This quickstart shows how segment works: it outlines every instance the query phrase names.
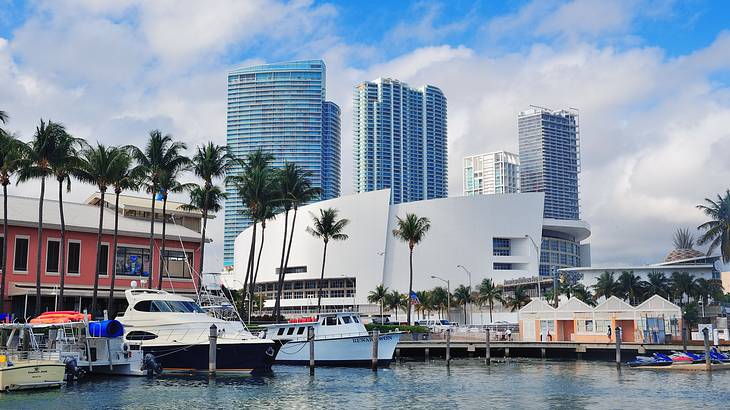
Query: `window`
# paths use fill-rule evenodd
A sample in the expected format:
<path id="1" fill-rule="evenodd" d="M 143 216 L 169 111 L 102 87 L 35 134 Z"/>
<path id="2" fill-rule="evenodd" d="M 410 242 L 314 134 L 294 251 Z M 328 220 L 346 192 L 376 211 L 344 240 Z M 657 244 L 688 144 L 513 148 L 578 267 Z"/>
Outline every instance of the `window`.
<path id="1" fill-rule="evenodd" d="M 581 333 L 593 333 L 594 331 L 593 320 L 579 320 L 577 321 L 578 327 L 578 332 Z"/>
<path id="2" fill-rule="evenodd" d="M 609 320 L 597 320 L 595 323 L 596 327 L 596 331 L 597 333 L 606 334 L 608 330 L 611 326 L 611 321 Z"/>
<path id="3" fill-rule="evenodd" d="M 511 256 L 511 246 L 510 239 L 506 238 L 493 238 L 493 256 Z"/>
<path id="4" fill-rule="evenodd" d="M 277 332 L 277 336 L 278 335 L 280 336 L 284 334 L 285 329 L 283 328 L 279 328 Z"/>
<path id="5" fill-rule="evenodd" d="M 331 316 L 325 318 L 324 325 L 329 326 L 333 326 L 337 325 L 337 318 L 333 316 Z"/>
<path id="6" fill-rule="evenodd" d="M 190 269 L 193 263 L 193 254 L 190 252 L 186 252 L 174 250 L 166 250 L 164 254 L 165 256 L 164 260 L 165 272 L 165 277 L 180 278 L 190 278 L 192 277 Z"/>
<path id="7" fill-rule="evenodd" d="M 338 290 L 332 290 L 330 293 L 330 297 L 335 298 L 340 298 L 345 296 L 345 291 L 341 289 L 336 289 Z"/>
<path id="8" fill-rule="evenodd" d="M 158 337 L 156 334 L 148 332 L 142 331 L 132 331 L 127 334 L 126 339 L 129 340 L 150 340 L 154 339 Z"/>
<path id="9" fill-rule="evenodd" d="M 134 310 L 135 310 L 143 312 L 149 312 L 150 310 L 151 305 L 151 301 L 141 301 L 136 304 L 135 303 Z"/>
<path id="10" fill-rule="evenodd" d="M 304 273 L 308 272 L 307 271 L 307 267 L 305 266 L 295 266 L 291 267 L 287 267 L 285 271 L 285 274 Z M 281 271 L 281 268 L 276 268 L 276 272 L 277 276 Z"/>
<path id="11" fill-rule="evenodd" d="M 295 329 L 294 327 L 290 327 L 287 331 L 287 335 L 291 335 L 293 334 Z"/>
<path id="12" fill-rule="evenodd" d="M 352 318 L 355 323 L 360 323 L 359 318 L 357 316 L 353 316 Z"/>
<path id="13" fill-rule="evenodd" d="M 47 241 L 46 258 L 46 272 L 59 273 L 60 248 L 60 240 L 50 239 Z"/>
<path id="14" fill-rule="evenodd" d="M 79 274 L 80 270 L 80 242 L 69 242 L 68 245 L 67 270 L 68 274 Z"/>
<path id="15" fill-rule="evenodd" d="M 345 324 L 350 324 L 351 322 L 351 318 L 348 316 L 344 316 L 343 315 L 342 320 Z"/>
<path id="16" fill-rule="evenodd" d="M 297 335 L 302 335 L 304 332 L 305 328 L 303 327 L 298 327 L 297 331 Z"/>
<path id="17" fill-rule="evenodd" d="M 115 264 L 116 273 L 119 275 L 136 276 L 149 276 L 149 249 L 145 248 L 139 248 L 122 246 L 118 246 L 116 251 Z"/>
<path id="18" fill-rule="evenodd" d="M 109 248 L 109 244 L 101 244 L 99 252 L 97 271 L 98 275 L 108 275 L 108 270 Z"/>
<path id="19" fill-rule="evenodd" d="M 315 281 L 307 281 L 306 284 L 306 289 L 313 289 L 317 288 L 317 282 Z"/>
<path id="20" fill-rule="evenodd" d="M 13 267 L 14 271 L 19 272 L 27 272 L 28 266 L 28 254 L 29 240 L 28 238 L 16 237 L 15 240 L 14 263 Z"/>
<path id="21" fill-rule="evenodd" d="M 494 263 L 493 265 L 493 269 L 496 270 L 512 270 L 512 264 L 508 263 Z"/>

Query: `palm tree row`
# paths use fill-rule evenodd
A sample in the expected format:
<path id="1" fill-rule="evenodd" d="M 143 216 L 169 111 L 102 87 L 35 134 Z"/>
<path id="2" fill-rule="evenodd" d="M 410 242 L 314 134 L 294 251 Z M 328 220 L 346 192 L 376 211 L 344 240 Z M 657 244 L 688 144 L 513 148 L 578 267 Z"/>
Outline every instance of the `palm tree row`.
<path id="1" fill-rule="evenodd" d="M 594 301 L 601 297 L 607 298 L 615 296 L 628 302 L 633 305 L 637 305 L 654 295 L 659 295 L 683 305 L 691 300 L 701 300 L 706 303 L 712 298 L 717 298 L 722 295 L 723 291 L 722 287 L 718 281 L 701 278 L 696 278 L 688 272 L 673 272 L 668 279 L 664 273 L 655 271 L 647 273 L 647 280 L 642 280 L 631 271 L 623 271 L 616 280 L 613 272 L 605 272 L 601 274 L 593 288 L 595 293 L 593 297 Z"/>
<path id="2" fill-rule="evenodd" d="M 42 238 L 46 179 L 55 178 L 59 189 L 58 199 L 60 224 L 59 277 L 59 299 L 63 304 L 65 287 L 66 265 L 65 237 L 66 231 L 63 196 L 64 189 L 69 193 L 72 179 L 95 185 L 100 194 L 95 272 L 91 311 L 97 313 L 98 286 L 104 211 L 107 190 L 111 186 L 115 195 L 115 211 L 112 255 L 116 255 L 118 228 L 118 213 L 119 197 L 123 191 L 144 188 L 152 198 L 152 212 L 150 218 L 150 255 L 154 255 L 154 229 L 156 196 L 163 200 L 162 219 L 166 221 L 168 194 L 190 191 L 190 209 L 200 210 L 204 216 L 200 243 L 201 251 L 198 267 L 197 289 L 200 289 L 203 261 L 207 216 L 210 211 L 219 212 L 224 195 L 213 181 L 224 176 L 232 159 L 225 148 L 211 143 L 199 147 L 192 160 L 183 155 L 186 145 L 157 130 L 151 131 L 144 150 L 131 146 L 116 147 L 99 144 L 92 146 L 82 139 L 72 136 L 61 123 L 41 120 L 30 142 L 25 143 L 0 127 L 0 183 L 3 187 L 4 208 L 3 232 L 6 239 L 8 227 L 7 187 L 15 175 L 17 184 L 34 179 L 40 179 L 40 189 L 38 213 L 38 238 Z M 35 264 L 36 272 L 36 314 L 41 313 L 41 253 L 42 241 L 38 240 Z M 165 257 L 166 224 L 163 222 L 160 258 L 160 271 L 157 277 L 157 287 L 161 289 Z M 0 285 L 0 302 L 6 297 L 5 278 L 7 270 L 7 241 L 3 241 L 2 281 Z M 201 185 L 180 182 L 181 172 L 191 170 L 204 181 Z M 116 267 L 113 262 L 108 309 L 112 315 Z M 149 287 L 155 279 L 152 260 L 149 261 Z M 6 112 L 0 111 L 0 122 L 5 124 L 8 118 Z"/>

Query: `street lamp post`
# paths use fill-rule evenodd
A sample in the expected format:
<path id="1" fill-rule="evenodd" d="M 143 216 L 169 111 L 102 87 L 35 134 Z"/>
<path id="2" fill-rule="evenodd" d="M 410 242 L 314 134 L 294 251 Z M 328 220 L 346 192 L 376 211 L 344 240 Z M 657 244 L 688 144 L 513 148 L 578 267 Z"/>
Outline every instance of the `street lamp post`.
<path id="1" fill-rule="evenodd" d="M 442 278 L 435 275 L 431 275 L 432 280 L 433 279 L 438 279 L 447 284 L 447 320 L 449 321 L 449 325 L 451 323 L 450 318 L 450 281 Z"/>
<path id="2" fill-rule="evenodd" d="M 471 279 L 472 275 L 470 271 L 464 266 L 460 264 L 456 266 L 458 267 L 456 268 L 460 268 L 464 270 L 468 277 L 469 287 L 469 289 L 470 293 L 473 289 L 472 288 L 472 283 Z M 469 303 L 469 307 L 470 317 L 472 313 L 473 315 L 473 308 L 471 303 Z M 465 325 L 469 323 L 468 322 L 465 317 Z"/>

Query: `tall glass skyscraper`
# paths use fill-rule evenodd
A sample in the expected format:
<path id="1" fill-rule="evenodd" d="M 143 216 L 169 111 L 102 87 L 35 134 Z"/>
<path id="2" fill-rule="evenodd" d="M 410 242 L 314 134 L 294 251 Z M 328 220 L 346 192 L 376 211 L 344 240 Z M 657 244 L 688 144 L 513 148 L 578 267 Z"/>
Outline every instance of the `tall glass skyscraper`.
<path id="1" fill-rule="evenodd" d="M 521 192 L 545 192 L 544 217 L 549 218 L 571 220 L 579 220 L 579 195 L 578 174 L 580 172 L 579 157 L 578 116 L 576 112 L 563 110 L 555 111 L 537 108 L 522 112 L 518 115 L 519 145 Z"/>
<path id="2" fill-rule="evenodd" d="M 391 187 L 391 203 L 397 203 L 447 197 L 447 130 L 446 99 L 440 89 L 429 85 L 416 89 L 411 88 L 406 84 L 397 80 L 380 78 L 371 82 L 363 82 L 355 87 L 353 99 L 354 167 L 354 189 L 359 193 Z"/>
<path id="3" fill-rule="evenodd" d="M 310 60 L 261 65 L 233 70 L 228 73 L 227 110 L 227 144 L 230 151 L 240 159 L 259 148 L 274 155 L 273 167 L 281 167 L 286 162 L 293 162 L 312 172 L 312 183 L 323 190 L 322 199 L 330 199 L 340 195 L 340 109 L 336 104 L 326 101 L 326 67 L 322 60 Z M 238 234 L 251 223 L 242 212 L 244 208 L 234 187 L 226 186 L 228 197 L 225 203 L 224 249 L 224 265 L 233 264 L 233 243 Z"/>
<path id="4" fill-rule="evenodd" d="M 488 153 L 464 157 L 463 166 L 463 192 L 465 196 L 484 194 L 493 194 L 516 193 L 520 192 L 519 183 L 519 158 L 516 154 L 505 151 L 497 151 Z"/>

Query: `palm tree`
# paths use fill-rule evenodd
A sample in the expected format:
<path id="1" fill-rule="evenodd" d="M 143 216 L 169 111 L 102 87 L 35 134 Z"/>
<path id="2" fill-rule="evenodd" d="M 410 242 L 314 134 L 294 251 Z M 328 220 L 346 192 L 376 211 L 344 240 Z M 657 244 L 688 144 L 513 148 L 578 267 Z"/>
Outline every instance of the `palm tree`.
<path id="1" fill-rule="evenodd" d="M 459 304 L 463 305 L 464 313 L 464 320 L 465 318 L 464 324 L 468 324 L 467 315 L 467 304 L 472 302 L 471 292 L 471 288 L 468 286 L 461 285 L 455 289 L 454 294 L 455 301 Z"/>
<path id="2" fill-rule="evenodd" d="M 593 285 L 594 292 L 594 301 L 602 297 L 607 299 L 613 296 L 620 295 L 620 284 L 616 281 L 614 277 L 614 273 L 606 271 L 600 275 L 595 285 Z"/>
<path id="3" fill-rule="evenodd" d="M 150 262 L 148 280 L 148 288 L 151 289 L 154 278 L 154 231 L 156 196 L 158 195 L 158 190 L 162 173 L 171 171 L 182 168 L 188 164 L 190 160 L 181 154 L 187 147 L 183 142 L 174 142 L 172 136 L 168 135 L 164 135 L 158 130 L 153 130 L 149 132 L 149 137 L 144 150 L 134 147 L 132 153 L 134 158 L 138 164 L 136 172 L 144 173 L 148 188 L 147 192 L 151 195 L 150 232 L 149 244 Z"/>
<path id="4" fill-rule="evenodd" d="M 448 301 L 451 296 L 445 288 L 438 286 L 431 291 L 431 302 L 433 307 L 439 309 L 439 316 L 441 319 L 443 309 L 448 309 Z"/>
<path id="5" fill-rule="evenodd" d="M 398 321 L 398 308 L 402 306 L 402 300 L 404 295 L 403 295 L 396 290 L 392 290 L 391 292 L 387 294 L 384 300 L 385 306 L 390 310 L 394 311 L 395 315 L 395 320 Z"/>
<path id="6" fill-rule="evenodd" d="M 710 298 L 716 299 L 723 294 L 723 289 L 721 283 L 717 283 L 720 281 L 714 280 L 708 280 L 704 278 L 699 278 L 695 280 L 694 289 L 693 288 L 694 294 L 693 295 L 697 300 L 701 300 L 704 305 L 707 306 Z"/>
<path id="7" fill-rule="evenodd" d="M 317 238 L 321 238 L 323 242 L 323 252 L 321 274 L 318 287 L 318 312 L 321 312 L 321 296 L 322 292 L 328 243 L 330 240 L 343 241 L 348 239 L 348 235 L 343 233 L 345 227 L 349 224 L 349 220 L 344 218 L 338 220 L 338 211 L 332 207 L 327 209 L 320 209 L 320 216 L 318 217 L 310 212 L 314 226 L 309 226 L 305 229 L 309 234 Z"/>
<path id="8" fill-rule="evenodd" d="M 497 287 L 494 283 L 491 278 L 484 278 L 478 288 L 479 300 L 488 305 L 489 307 L 489 314 L 490 323 L 494 322 L 493 321 L 493 311 L 494 303 L 497 302 L 503 303 L 503 291 L 501 287 Z"/>
<path id="9" fill-rule="evenodd" d="M 114 183 L 116 176 L 117 169 L 121 167 L 118 163 L 126 161 L 128 157 L 124 149 L 116 147 L 110 147 L 97 143 L 97 147 L 88 147 L 82 151 L 83 164 L 77 174 L 79 180 L 96 185 L 100 192 L 99 211 L 99 218 L 97 234 L 96 259 L 94 267 L 94 285 L 93 289 L 91 310 L 92 314 L 98 314 L 97 310 L 97 300 L 99 276 L 99 269 L 101 253 L 104 210 L 106 205 L 105 196 L 108 187 Z"/>
<path id="10" fill-rule="evenodd" d="M 129 152 L 131 148 L 123 146 L 120 150 L 119 158 L 111 169 L 111 184 L 115 193 L 113 247 L 111 251 L 112 257 L 112 270 L 108 301 L 107 310 L 110 318 L 115 317 L 114 293 L 115 289 L 116 269 L 116 258 L 118 243 L 119 198 L 121 193 L 125 190 L 134 190 L 138 189 L 139 175 L 135 175 L 132 165 L 132 159 Z"/>
<path id="11" fill-rule="evenodd" d="M 59 297 L 55 300 L 60 301 L 62 307 L 64 304 L 65 272 L 65 218 L 63 204 L 63 199 L 64 183 L 66 186 L 66 192 L 70 192 L 71 186 L 71 176 L 76 175 L 81 167 L 83 162 L 79 156 L 79 150 L 87 143 L 81 139 L 76 138 L 66 133 L 61 133 L 59 136 L 55 153 L 50 162 L 50 166 L 55 177 L 58 183 L 58 195 L 60 226 L 60 252 L 59 270 L 60 282 Z M 57 304 L 54 310 L 59 310 Z"/>
<path id="12" fill-rule="evenodd" d="M 2 110 L 0 110 L 0 122 L 4 123 L 2 124 L 7 124 L 8 116 L 7 112 Z"/>
<path id="13" fill-rule="evenodd" d="M 521 286 L 517 286 L 514 291 L 512 295 L 507 297 L 505 305 L 513 312 L 517 311 L 529 303 L 531 299 L 524 288 Z"/>
<path id="14" fill-rule="evenodd" d="M 724 196 L 717 194 L 717 202 L 706 198 L 705 200 L 707 205 L 698 205 L 697 208 L 703 211 L 711 219 L 697 228 L 706 232 L 698 239 L 698 244 L 702 245 L 708 243 L 710 244 L 707 253 L 709 256 L 715 249 L 719 248 L 724 263 L 730 263 L 730 189 L 728 189 Z"/>
<path id="15" fill-rule="evenodd" d="M 284 232 L 277 290 L 274 312 L 277 316 L 280 311 L 280 302 L 284 278 L 287 268 L 293 239 L 299 205 L 300 206 L 307 203 L 317 198 L 321 194 L 321 189 L 312 186 L 311 179 L 313 174 L 297 165 L 292 163 L 286 163 L 284 167 L 277 173 L 277 177 L 280 199 L 284 212 Z M 288 216 L 290 210 L 293 210 L 293 215 L 291 228 L 287 241 Z"/>
<path id="16" fill-rule="evenodd" d="M 625 299 L 628 299 L 629 303 L 633 305 L 637 303 L 638 299 L 643 292 L 643 282 L 640 277 L 634 274 L 633 271 L 623 271 L 618 278 L 618 282 L 621 296 Z"/>
<path id="17" fill-rule="evenodd" d="M 645 281 L 643 286 L 645 295 L 649 296 L 654 295 L 659 295 L 666 298 L 669 298 L 669 282 L 664 273 L 657 271 L 652 271 L 647 274 L 647 281 Z"/>
<path id="18" fill-rule="evenodd" d="M 675 298 L 679 301 L 680 305 L 684 306 L 684 296 L 687 295 L 687 303 L 689 300 L 690 296 L 695 294 L 695 284 L 694 277 L 687 272 L 673 272 L 669 280 L 670 288 Z"/>
<path id="19" fill-rule="evenodd" d="M 192 160 L 192 169 L 195 175 L 202 179 L 204 183 L 201 190 L 196 190 L 196 195 L 202 195 L 201 201 L 197 203 L 202 214 L 202 220 L 203 224 L 202 228 L 200 248 L 200 257 L 198 263 L 197 290 L 201 290 L 204 261 L 205 233 L 206 230 L 208 214 L 212 204 L 209 197 L 213 194 L 215 179 L 224 178 L 231 168 L 233 157 L 225 146 L 221 146 L 208 142 L 207 144 L 197 147 L 197 151 Z M 194 195 L 191 191 L 191 201 Z M 226 197 L 218 195 L 219 199 Z M 220 209 L 220 203 L 217 208 Z M 220 195 L 220 188 L 218 192 Z"/>
<path id="20" fill-rule="evenodd" d="M 415 214 L 407 213 L 405 218 L 397 217 L 397 228 L 392 231 L 393 235 L 402 241 L 407 243 L 409 248 L 409 289 L 408 293 L 409 299 L 413 289 L 413 250 L 415 246 L 421 242 L 429 230 L 431 225 L 429 219 L 425 217 L 420 217 Z M 411 309 L 407 309 L 407 321 L 410 326 L 411 323 Z"/>
<path id="21" fill-rule="evenodd" d="M 369 303 L 379 304 L 380 310 L 381 321 L 382 323 L 383 311 L 383 304 L 387 296 L 388 292 L 388 288 L 381 284 L 374 289 L 374 290 L 369 292 L 367 299 Z"/>
<path id="22" fill-rule="evenodd" d="M 415 309 L 418 315 L 420 313 L 419 317 L 425 317 L 425 313 L 431 308 L 431 295 L 429 291 L 425 290 L 421 291 L 416 291 L 417 296 L 419 301 L 415 304 Z"/>
<path id="23" fill-rule="evenodd" d="M 595 306 L 596 304 L 594 298 L 589 289 L 586 288 L 584 284 L 579 283 L 571 286 L 571 291 L 574 297 L 583 302 L 591 306 Z"/>
<path id="24" fill-rule="evenodd" d="M 204 185 L 197 185 L 191 189 L 189 194 L 190 198 L 189 204 L 184 205 L 180 208 L 190 211 L 199 211 L 203 213 L 200 246 L 200 257 L 197 284 L 197 291 L 200 292 L 202 283 L 201 281 L 202 275 L 202 265 L 206 236 L 207 220 L 210 212 L 217 213 L 223 208 L 223 200 L 227 198 L 227 194 L 222 191 L 220 187 L 212 185 L 208 188 Z"/>
<path id="25" fill-rule="evenodd" d="M 0 184 L 3 188 L 3 241 L 2 256 L 3 266 L 0 266 L 2 270 L 2 276 L 0 279 L 0 309 L 2 309 L 5 298 L 5 290 L 6 276 L 9 264 L 7 255 L 8 245 L 8 200 L 7 187 L 11 181 L 11 177 L 20 169 L 22 160 L 28 147 L 20 141 L 0 128 Z M 3 123 L 6 121 L 6 117 L 0 117 Z"/>
<path id="26" fill-rule="evenodd" d="M 45 186 L 46 178 L 53 176 L 51 165 L 60 139 L 66 134 L 65 128 L 61 124 L 50 121 L 46 122 L 41 120 L 29 145 L 25 158 L 21 160 L 17 183 L 37 178 L 41 180 L 40 189 L 38 215 L 36 265 L 36 300 L 35 312 L 38 316 L 41 312 L 41 260 L 43 225 L 43 205 L 45 193 Z"/>
<path id="27" fill-rule="evenodd" d="M 170 193 L 180 193 L 192 189 L 195 185 L 191 183 L 181 183 L 179 180 L 179 173 L 185 170 L 182 165 L 179 167 L 171 167 L 161 172 L 158 181 L 158 189 L 163 201 L 162 212 L 162 233 L 160 251 L 160 273 L 158 276 L 158 282 L 157 286 L 158 290 L 162 290 L 163 277 L 167 274 L 166 253 L 166 248 L 167 204 L 168 197 Z M 148 189 L 152 189 L 151 185 Z"/>

